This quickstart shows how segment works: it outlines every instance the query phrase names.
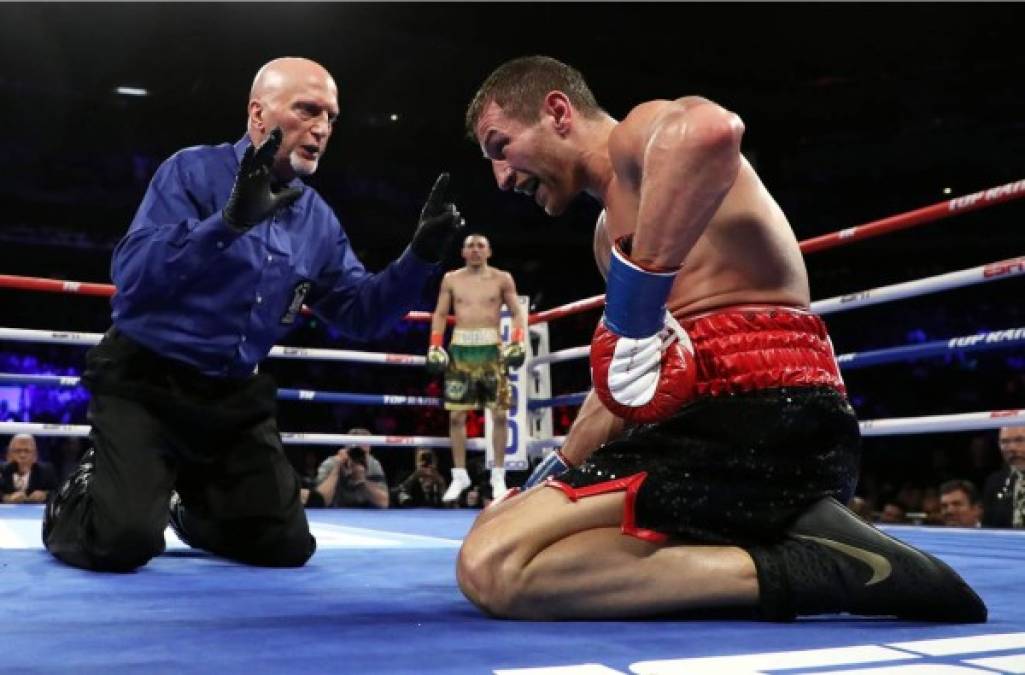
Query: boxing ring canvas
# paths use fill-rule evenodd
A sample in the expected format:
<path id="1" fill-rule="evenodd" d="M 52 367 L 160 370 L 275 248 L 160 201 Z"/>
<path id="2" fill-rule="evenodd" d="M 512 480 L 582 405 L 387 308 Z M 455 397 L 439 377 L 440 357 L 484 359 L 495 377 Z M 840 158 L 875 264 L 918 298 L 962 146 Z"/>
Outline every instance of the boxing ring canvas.
<path id="1" fill-rule="evenodd" d="M 895 527 L 887 531 L 950 562 L 989 604 L 990 622 L 982 625 L 941 625 L 835 616 L 778 624 L 708 618 L 621 621 L 549 622 L 498 621 L 483 616 L 461 596 L 453 574 L 458 547 L 477 512 L 466 510 L 310 510 L 308 514 L 320 547 L 308 565 L 299 569 L 260 569 L 236 564 L 184 547 L 168 529 L 168 551 L 134 574 L 89 573 L 60 564 L 43 550 L 39 541 L 41 506 L 0 506 L 0 608 L 5 619 L 2 667 L 5 672 L 145 673 L 496 673 L 500 675 L 744 674 L 883 674 L 1025 673 L 1024 532 Z"/>

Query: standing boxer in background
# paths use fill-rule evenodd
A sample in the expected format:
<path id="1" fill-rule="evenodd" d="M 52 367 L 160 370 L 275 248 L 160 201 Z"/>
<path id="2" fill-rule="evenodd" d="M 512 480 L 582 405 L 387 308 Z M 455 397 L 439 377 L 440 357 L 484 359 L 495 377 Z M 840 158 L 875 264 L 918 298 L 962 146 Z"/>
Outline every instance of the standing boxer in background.
<path id="1" fill-rule="evenodd" d="M 444 276 L 433 316 L 427 365 L 433 372 L 445 374 L 444 405 L 450 412 L 449 436 L 451 440 L 453 460 L 452 480 L 441 501 L 450 504 L 456 502 L 463 491 L 472 485 L 466 469 L 466 411 L 486 407 L 491 408 L 493 421 L 491 486 L 494 500 L 501 500 L 506 494 L 504 459 L 507 436 L 507 412 L 512 401 L 507 369 L 521 367 L 525 358 L 524 346 L 525 318 L 519 304 L 514 280 L 509 273 L 490 266 L 488 262 L 492 252 L 488 239 L 478 233 L 465 237 L 462 249 L 464 268 L 449 272 Z M 502 304 L 510 309 L 513 325 L 510 342 L 503 346 L 499 333 Z M 443 346 L 444 334 L 450 310 L 455 310 L 455 327 L 447 353 Z"/>

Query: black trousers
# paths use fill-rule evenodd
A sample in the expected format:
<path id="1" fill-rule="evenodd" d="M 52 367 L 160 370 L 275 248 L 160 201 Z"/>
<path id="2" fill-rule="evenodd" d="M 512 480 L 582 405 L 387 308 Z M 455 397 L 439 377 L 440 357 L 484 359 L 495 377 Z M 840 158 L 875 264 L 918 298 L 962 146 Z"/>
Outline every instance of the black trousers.
<path id="1" fill-rule="evenodd" d="M 61 504 L 44 543 L 52 554 L 68 564 L 92 570 L 130 571 L 163 552 L 170 494 L 177 489 L 185 508 L 184 527 L 191 544 L 218 555 L 249 564 L 268 566 L 301 566 L 316 550 L 299 494 L 299 478 L 285 457 L 276 421 L 276 385 L 270 376 L 256 375 L 239 380 L 210 378 L 184 364 L 159 357 L 112 328 L 98 346 L 89 351 L 83 381 L 91 392 L 89 416 L 95 467 L 84 492 Z"/>

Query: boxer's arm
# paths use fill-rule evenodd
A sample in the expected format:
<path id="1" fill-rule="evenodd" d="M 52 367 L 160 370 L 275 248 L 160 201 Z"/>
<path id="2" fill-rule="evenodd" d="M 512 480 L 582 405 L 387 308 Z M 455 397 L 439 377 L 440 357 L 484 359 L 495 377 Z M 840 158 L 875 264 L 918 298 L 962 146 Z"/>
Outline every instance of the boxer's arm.
<path id="1" fill-rule="evenodd" d="M 593 249 L 596 266 L 603 279 L 607 281 L 611 255 L 612 244 L 606 226 L 606 215 L 604 210 L 599 217 L 596 224 L 593 241 Z"/>
<path id="2" fill-rule="evenodd" d="M 637 225 L 630 254 L 631 260 L 643 268 L 669 270 L 678 268 L 702 233 L 736 180 L 741 164 L 740 146 L 745 126 L 737 115 L 705 99 L 689 97 L 671 101 L 655 101 L 638 106 L 614 129 L 609 142 L 609 151 L 617 178 L 633 185 L 640 192 Z"/>
<path id="3" fill-rule="evenodd" d="M 451 309 L 452 293 L 452 285 L 449 274 L 445 274 L 440 285 L 439 295 L 431 319 L 431 334 L 439 333 L 443 335 L 446 329 L 448 317 Z"/>
<path id="4" fill-rule="evenodd" d="M 583 403 L 562 447 L 550 453 L 535 467 L 523 486 L 525 491 L 551 478 L 557 478 L 567 470 L 578 467 L 586 461 L 595 450 L 620 435 L 624 425 L 623 421 L 608 410 L 592 389 Z"/>
<path id="5" fill-rule="evenodd" d="M 522 342 L 525 336 L 526 322 L 526 318 L 518 300 L 517 290 L 512 275 L 508 273 L 504 273 L 504 278 L 502 284 L 502 295 L 503 301 L 510 311 L 512 328 L 510 342 Z"/>
<path id="6" fill-rule="evenodd" d="M 585 399 L 568 433 L 561 451 L 572 466 L 579 466 L 589 458 L 592 453 L 604 444 L 618 437 L 623 431 L 625 421 L 609 412 L 592 389 Z"/>

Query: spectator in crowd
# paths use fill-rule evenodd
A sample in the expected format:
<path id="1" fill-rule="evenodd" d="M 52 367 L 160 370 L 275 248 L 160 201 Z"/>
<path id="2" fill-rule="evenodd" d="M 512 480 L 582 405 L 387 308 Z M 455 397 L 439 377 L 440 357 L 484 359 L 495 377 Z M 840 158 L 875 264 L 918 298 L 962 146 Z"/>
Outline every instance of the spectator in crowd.
<path id="1" fill-rule="evenodd" d="M 873 522 L 874 514 L 871 502 L 861 497 L 856 496 L 851 498 L 848 504 L 848 508 L 866 522 Z"/>
<path id="2" fill-rule="evenodd" d="M 977 487 L 972 482 L 965 480 L 949 480 L 940 486 L 940 500 L 944 525 L 950 527 L 981 528 L 982 507 Z"/>
<path id="3" fill-rule="evenodd" d="M 401 507 L 442 507 L 442 498 L 447 487 L 447 483 L 444 477 L 437 469 L 437 459 L 434 451 L 427 447 L 417 448 L 415 459 L 415 469 L 396 489 L 396 504 Z"/>
<path id="4" fill-rule="evenodd" d="M 999 430 L 998 440 L 1000 451 L 1005 463 L 1004 467 L 988 476 L 985 483 L 982 502 L 983 508 L 982 524 L 987 527 L 1014 528 L 1025 528 L 1025 459 L 1025 427 L 1004 427 Z"/>
<path id="5" fill-rule="evenodd" d="M 461 508 L 485 508 L 490 505 L 494 497 L 493 487 L 486 470 L 484 457 L 478 456 L 467 461 L 467 470 L 471 480 L 471 485 L 459 494 L 456 505 Z"/>
<path id="6" fill-rule="evenodd" d="M 28 434 L 18 434 L 11 439 L 7 448 L 7 463 L 0 474 L 0 493 L 2 493 L 2 502 L 6 504 L 27 503 L 42 503 L 46 501 L 49 491 L 57 488 L 57 479 L 53 467 L 47 463 L 38 461 L 37 445 L 34 437 Z"/>
<path id="7" fill-rule="evenodd" d="M 388 508 L 390 499 L 386 478 L 383 468 L 378 460 L 371 455 L 369 444 L 341 447 L 335 455 L 324 460 L 319 467 L 315 488 L 305 493 L 307 506 L 351 507 L 362 506 L 381 508 Z M 371 435 L 370 431 L 364 428 L 349 429 L 348 435 Z"/>
<path id="8" fill-rule="evenodd" d="M 924 524 L 931 525 L 942 525 L 944 521 L 942 510 L 942 506 L 939 492 L 937 488 L 928 488 L 923 493 L 921 504 L 921 510 L 924 514 Z"/>
<path id="9" fill-rule="evenodd" d="M 879 516 L 878 523 L 899 524 L 906 522 L 907 514 L 907 508 L 901 501 L 894 499 L 890 499 L 884 505 Z"/>
<path id="10" fill-rule="evenodd" d="M 901 485 L 894 498 L 896 502 L 902 505 L 905 510 L 905 517 L 908 517 L 911 512 L 920 512 L 924 493 L 923 487 L 909 481 L 905 481 Z"/>

